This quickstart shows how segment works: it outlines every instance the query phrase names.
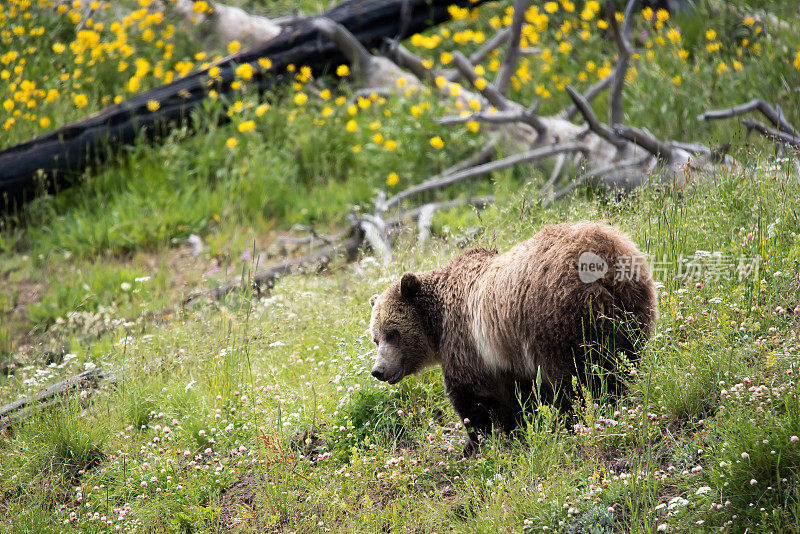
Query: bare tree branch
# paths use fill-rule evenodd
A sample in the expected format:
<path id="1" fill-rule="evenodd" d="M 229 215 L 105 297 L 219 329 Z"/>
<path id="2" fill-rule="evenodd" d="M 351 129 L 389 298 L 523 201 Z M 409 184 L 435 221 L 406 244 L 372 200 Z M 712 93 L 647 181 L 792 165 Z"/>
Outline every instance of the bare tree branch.
<path id="1" fill-rule="evenodd" d="M 491 124 L 501 124 L 517 122 L 522 122 L 528 124 L 534 128 L 539 136 L 546 135 L 547 129 L 543 122 L 539 119 L 537 113 L 539 105 L 539 100 L 534 105 L 527 109 L 511 111 L 502 111 L 493 113 L 489 112 L 479 112 L 466 115 L 448 116 L 436 119 L 437 124 L 448 125 L 461 124 L 472 121 L 483 122 Z"/>
<path id="2" fill-rule="evenodd" d="M 622 93 L 630 57 L 632 51 L 629 38 L 633 12 L 638 0 L 629 0 L 625 10 L 623 24 L 621 29 L 616 19 L 613 0 L 606 0 L 606 6 L 613 35 L 619 51 L 619 56 L 610 89 L 609 112 L 609 124 L 613 126 L 624 122 L 624 110 Z"/>
<path id="3" fill-rule="evenodd" d="M 585 173 L 568 185 L 549 196 L 543 201 L 543 207 L 547 208 L 553 203 L 569 194 L 583 184 L 593 179 L 610 175 L 618 174 L 638 168 L 649 159 L 649 156 L 645 157 L 632 158 L 613 163 L 590 170 Z M 544 187 L 541 192 L 546 193 Z"/>
<path id="4" fill-rule="evenodd" d="M 334 43 L 337 47 L 349 60 L 356 76 L 363 78 L 366 68 L 367 70 L 374 57 L 367 50 L 350 31 L 340 24 L 326 17 L 317 17 L 311 20 L 312 27 Z"/>
<path id="5" fill-rule="evenodd" d="M 561 153 L 578 151 L 588 153 L 589 149 L 586 145 L 579 143 L 565 143 L 563 144 L 537 148 L 488 163 L 447 175 L 432 178 L 405 190 L 388 199 L 385 203 L 386 209 L 409 197 L 448 186 L 458 182 L 491 173 L 491 172 L 523 163 L 540 159 Z"/>
<path id="6" fill-rule="evenodd" d="M 577 92 L 572 86 L 566 85 L 565 89 L 593 132 L 615 146 L 618 150 L 622 150 L 627 146 L 627 142 L 614 133 L 614 131 L 607 125 L 600 122 L 589 104 L 584 97 Z"/>
<path id="7" fill-rule="evenodd" d="M 612 69 L 611 73 L 588 88 L 583 96 L 586 101 L 590 103 L 598 96 L 609 87 L 614 77 L 616 70 Z M 568 120 L 572 119 L 578 112 L 577 106 L 573 104 L 569 107 L 564 109 L 558 116 L 561 118 Z"/>
<path id="8" fill-rule="evenodd" d="M 483 147 L 478 152 L 446 169 L 441 175 L 447 175 L 455 173 L 474 166 L 483 164 L 491 160 L 496 153 L 497 149 L 497 140 L 492 140 Z"/>
<path id="9" fill-rule="evenodd" d="M 364 231 L 364 238 L 376 254 L 382 258 L 384 265 L 389 265 L 392 259 L 391 250 L 391 246 L 388 236 L 387 226 L 381 217 L 364 214 L 362 217 L 361 225 Z"/>
<path id="10" fill-rule="evenodd" d="M 401 67 L 408 69 L 420 80 L 427 80 L 433 84 L 438 74 L 435 70 L 425 67 L 421 59 L 409 51 L 398 41 L 387 38 L 384 41 L 387 45 L 385 53 L 387 57 Z"/>
<path id="11" fill-rule="evenodd" d="M 490 104 L 500 110 L 506 110 L 512 107 L 514 103 L 509 100 L 490 82 L 481 83 L 483 88 L 476 86 L 476 82 L 479 78 L 474 71 L 474 67 L 464 55 L 457 51 L 453 53 L 453 60 L 456 67 L 463 76 L 482 94 Z"/>
<path id="12" fill-rule="evenodd" d="M 356 257 L 365 237 L 365 231 L 360 220 L 351 216 L 351 227 L 347 238 L 340 242 L 323 247 L 303 257 L 289 260 L 268 267 L 257 272 L 251 279 L 251 286 L 259 293 L 263 287 L 272 287 L 277 279 L 284 275 L 299 271 L 314 270 L 320 271 L 326 267 L 335 256 L 344 254 L 349 262 Z M 219 300 L 238 289 L 244 289 L 244 284 L 241 276 L 212 290 L 193 294 L 184 300 L 184 306 L 192 306 L 198 302 L 204 297 L 214 300 Z"/>
<path id="13" fill-rule="evenodd" d="M 543 185 L 541 190 L 544 192 L 549 191 L 555 183 L 561 174 L 566 158 L 566 154 L 561 154 L 556 157 L 556 162 L 550 176 L 545 184 Z"/>
<path id="14" fill-rule="evenodd" d="M 387 219 L 386 222 L 387 227 L 396 227 L 404 220 L 409 219 L 413 220 L 418 219 L 421 215 L 425 206 L 433 206 L 436 211 L 443 211 L 451 209 L 455 207 L 467 204 L 480 209 L 484 208 L 495 201 L 494 195 L 485 195 L 485 196 L 455 199 L 446 201 L 431 203 L 402 212 L 398 216 Z"/>
<path id="15" fill-rule="evenodd" d="M 766 102 L 760 99 L 755 99 L 743 104 L 725 109 L 709 111 L 698 116 L 698 120 L 702 120 L 706 121 L 730 118 L 755 110 L 761 112 L 773 125 L 777 127 L 783 132 L 789 134 L 794 137 L 800 137 L 800 133 L 789 123 L 778 109 L 774 108 Z"/>
<path id="16" fill-rule="evenodd" d="M 521 33 L 526 9 L 529 5 L 529 0 L 515 0 L 513 8 L 514 10 L 512 20 L 510 38 L 509 37 L 506 53 L 495 78 L 495 84 L 499 92 L 504 95 L 507 93 L 510 85 L 511 78 L 516 70 L 520 52 Z"/>
<path id="17" fill-rule="evenodd" d="M 618 135 L 640 146 L 662 161 L 668 161 L 673 153 L 673 147 L 667 143 L 662 142 L 649 133 L 644 130 L 619 124 L 614 126 L 614 132 Z"/>
<path id="18" fill-rule="evenodd" d="M 480 48 L 468 57 L 471 64 L 476 65 L 483 61 L 491 52 L 509 40 L 508 39 L 511 31 L 508 27 L 500 30 Z M 455 70 L 447 76 L 448 81 L 455 82 L 462 77 L 458 70 Z"/>
<path id="19" fill-rule="evenodd" d="M 43 389 L 35 394 L 0 407 L 0 430 L 8 429 L 20 420 L 30 416 L 35 410 L 57 404 L 65 396 L 79 389 L 96 388 L 99 382 L 108 378 L 113 381 L 115 377 L 109 377 L 101 367 L 84 372 Z"/>
<path id="20" fill-rule="evenodd" d="M 748 133 L 751 131 L 755 131 L 768 138 L 800 149 L 800 136 L 795 136 L 773 129 L 758 121 L 747 119 L 743 119 L 742 122 L 748 129 Z"/>

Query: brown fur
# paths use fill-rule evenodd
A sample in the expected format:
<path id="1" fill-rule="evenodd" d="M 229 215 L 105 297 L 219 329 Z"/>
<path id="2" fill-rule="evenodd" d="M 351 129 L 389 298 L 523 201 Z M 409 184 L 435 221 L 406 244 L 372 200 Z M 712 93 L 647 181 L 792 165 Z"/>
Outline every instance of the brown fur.
<path id="1" fill-rule="evenodd" d="M 548 225 L 530 239 L 501 254 L 483 249 L 469 250 L 439 269 L 415 274 L 407 273 L 379 296 L 374 296 L 371 331 L 378 346 L 378 360 L 372 375 L 393 383 L 432 364 L 441 363 L 447 392 L 459 417 L 470 419 L 470 442 L 476 438 L 474 431 L 487 432 L 494 427 L 508 431 L 517 426 L 521 413 L 520 400 L 530 398 L 538 374 L 542 382 L 541 399 L 568 408 L 573 396 L 572 376 L 596 391 L 605 386 L 610 393 L 618 393 L 622 387 L 617 373 L 619 351 L 633 362 L 642 343 L 651 335 L 658 314 L 654 286 L 643 255 L 626 235 L 607 225 L 589 222 Z M 578 275 L 578 257 L 587 250 L 603 259 L 610 268 L 598 281 L 584 283 Z M 638 278 L 614 275 L 619 257 L 630 257 L 638 266 Z"/>

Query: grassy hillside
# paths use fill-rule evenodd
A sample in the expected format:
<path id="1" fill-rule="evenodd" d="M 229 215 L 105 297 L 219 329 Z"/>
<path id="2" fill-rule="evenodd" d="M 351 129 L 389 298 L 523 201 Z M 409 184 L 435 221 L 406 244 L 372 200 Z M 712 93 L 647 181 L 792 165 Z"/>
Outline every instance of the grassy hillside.
<path id="1" fill-rule="evenodd" d="M 296 69 L 296 84 L 260 98 L 243 82 L 233 101 L 214 100 L 156 147 L 138 143 L 61 194 L 42 197 L 0 222 L 0 364 L 14 372 L 0 379 L 0 400 L 9 402 L 83 370 L 101 366 L 118 377 L 91 395 L 77 395 L 60 408 L 35 414 L 0 441 L 0 526 L 7 532 L 406 531 L 640 532 L 662 531 L 797 532 L 800 519 L 800 408 L 798 365 L 800 186 L 796 155 L 775 161 L 773 144 L 745 135 L 737 120 L 700 124 L 696 114 L 763 96 L 799 125 L 800 27 L 793 2 L 704 2 L 695 13 L 672 16 L 645 8 L 633 22 L 639 53 L 625 88 L 627 124 L 647 127 L 663 139 L 731 144 L 738 163 L 687 191 L 647 187 L 620 198 L 586 186 L 548 209 L 541 208 L 542 171 L 527 167 L 494 173 L 490 180 L 461 186 L 446 195 L 494 193 L 498 202 L 480 214 L 466 208 L 436 215 L 433 240 L 420 247 L 411 228 L 401 235 L 388 268 L 368 256 L 325 273 L 286 277 L 263 299 L 234 295 L 224 302 L 182 310 L 181 297 L 284 256 L 275 239 L 299 222 L 334 233 L 350 209 L 369 211 L 379 189 L 392 193 L 427 178 L 482 146 L 482 129 L 439 127 L 433 120 L 450 112 L 427 91 L 410 92 L 401 86 L 391 95 L 355 99 L 347 76 Z M 652 259 L 659 285 L 660 322 L 623 399 L 590 402 L 576 428 L 565 429 L 559 414 L 543 406 L 517 440 L 494 437 L 475 459 L 462 460 L 463 431 L 445 398 L 438 369 L 389 387 L 370 378 L 369 298 L 405 271 L 434 268 L 472 244 L 504 250 L 549 223 L 582 219 L 605 220 L 629 233 Z M 147 1 L 122 3 L 118 14 L 101 2 L 91 23 L 52 3 L 14 0 L 0 8 L 0 99 L 5 147 L 101 108 L 105 104 L 203 65 L 237 45 L 199 40 L 200 29 L 160 17 Z M 548 52 L 525 57 L 512 83 L 511 95 L 522 103 L 542 98 L 541 114 L 556 113 L 568 103 L 563 83 L 586 89 L 613 64 L 615 51 L 593 2 L 544 2 L 529 16 L 525 44 Z M 507 2 L 497 2 L 407 41 L 408 48 L 446 69 L 453 49 L 471 51 L 510 20 Z M 251 2 L 247 8 L 285 14 L 292 2 Z M 199 235 L 206 247 L 195 257 L 185 239 Z M 489 78 L 502 55 L 482 64 Z M 326 8 L 321 2 L 302 2 L 308 13 Z M 601 96 L 594 109 L 605 117 L 607 101 Z"/>

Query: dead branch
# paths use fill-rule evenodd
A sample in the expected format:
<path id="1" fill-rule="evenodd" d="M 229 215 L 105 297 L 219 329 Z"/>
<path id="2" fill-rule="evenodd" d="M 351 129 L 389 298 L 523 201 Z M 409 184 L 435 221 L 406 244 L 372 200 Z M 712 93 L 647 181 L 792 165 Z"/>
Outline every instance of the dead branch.
<path id="1" fill-rule="evenodd" d="M 523 163 L 533 161 L 561 153 L 572 152 L 588 152 L 589 148 L 585 144 L 579 143 L 564 143 L 564 144 L 541 147 L 524 152 L 458 172 L 447 175 L 432 178 L 401 192 L 388 199 L 384 204 L 387 209 L 407 198 L 426 192 L 443 188 L 461 181 L 485 175 L 500 169 L 511 167 Z"/>
<path id="2" fill-rule="evenodd" d="M 465 115 L 453 116 L 446 116 L 435 120 L 438 124 L 447 125 L 461 124 L 472 121 L 494 124 L 503 124 L 507 123 L 520 122 L 528 124 L 536 130 L 538 135 L 542 136 L 546 134 L 547 128 L 538 117 L 538 108 L 541 101 L 537 101 L 531 108 L 510 111 L 490 112 L 479 112 Z"/>
<path id="3" fill-rule="evenodd" d="M 499 110 L 506 110 L 512 107 L 512 102 L 505 97 L 491 82 L 484 80 L 485 83 L 479 84 L 483 87 L 478 87 L 476 84 L 478 77 L 474 70 L 474 67 L 464 55 L 457 51 L 453 55 L 453 62 L 463 77 L 467 79 L 473 87 L 475 87 L 488 102 Z"/>
<path id="4" fill-rule="evenodd" d="M 436 209 L 434 204 L 425 204 L 420 209 L 418 220 L 418 229 L 419 233 L 418 238 L 418 244 L 422 244 L 427 241 L 431 234 L 431 230 L 432 222 Z"/>
<path id="5" fill-rule="evenodd" d="M 101 380 L 110 378 L 101 367 L 84 372 L 48 387 L 31 396 L 19 400 L 0 407 L 0 430 L 6 430 L 17 422 L 28 417 L 40 408 L 57 405 L 69 394 L 79 389 L 96 388 Z M 113 381 L 114 377 L 109 379 Z"/>
<path id="6" fill-rule="evenodd" d="M 422 215 L 423 209 L 427 206 L 432 206 L 435 211 L 445 211 L 463 205 L 470 205 L 481 210 L 496 200 L 492 194 L 479 197 L 463 198 L 426 204 L 422 206 L 405 211 L 396 216 L 386 220 L 387 227 L 392 228 L 399 226 L 405 220 L 416 220 Z"/>
<path id="7" fill-rule="evenodd" d="M 588 88 L 583 97 L 589 104 L 598 96 L 609 87 L 617 70 L 612 69 L 611 73 Z M 578 112 L 578 107 L 574 104 L 565 109 L 557 116 L 570 121 Z"/>
<path id="8" fill-rule="evenodd" d="M 511 33 L 511 28 L 507 27 L 500 30 L 480 48 L 469 57 L 469 61 L 474 65 L 481 63 L 489 54 L 503 44 L 507 42 Z M 460 75 L 456 73 L 455 78 L 449 81 L 456 81 Z"/>
<path id="9" fill-rule="evenodd" d="M 645 157 L 636 157 L 605 165 L 586 172 L 568 185 L 546 197 L 543 203 L 543 207 L 547 208 L 553 203 L 569 194 L 580 186 L 586 182 L 601 178 L 605 179 L 609 176 L 618 176 L 626 173 L 632 171 L 640 172 L 642 166 L 651 157 L 647 156 Z M 547 190 L 543 188 L 541 193 L 546 194 Z"/>
<path id="10" fill-rule="evenodd" d="M 320 272 L 326 268 L 335 257 L 344 255 L 347 262 L 353 261 L 357 256 L 365 237 L 365 230 L 360 219 L 351 216 L 351 226 L 347 238 L 340 242 L 323 247 L 303 257 L 285 261 L 260 270 L 252 277 L 250 286 L 259 295 L 263 289 L 273 287 L 276 280 L 281 277 L 290 273 L 312 271 Z M 232 281 L 208 291 L 192 294 L 184 300 L 184 306 L 193 306 L 204 298 L 211 300 L 220 300 L 238 289 L 245 289 L 245 284 L 240 276 Z"/>
<path id="11" fill-rule="evenodd" d="M 796 148 L 800 148 L 800 136 L 795 136 L 773 129 L 758 121 L 749 119 L 743 119 L 742 123 L 747 127 L 748 135 L 750 131 L 755 131 L 768 138 L 781 143 L 787 144 Z"/>
<path id="12" fill-rule="evenodd" d="M 521 33 L 524 20 L 525 12 L 529 4 L 529 0 L 515 0 L 513 6 L 514 11 L 510 28 L 511 31 L 505 56 L 495 78 L 495 84 L 499 92 L 504 95 L 507 93 L 510 85 L 511 78 L 516 70 L 520 52 Z"/>
<path id="13" fill-rule="evenodd" d="M 355 37 L 355 36 L 340 24 L 326 17 L 317 17 L 311 21 L 312 27 L 334 43 L 339 50 L 345 55 L 350 62 L 353 71 L 359 76 L 363 75 L 362 71 L 368 67 L 374 57 L 367 50 Z"/>
<path id="14" fill-rule="evenodd" d="M 494 139 L 490 141 L 476 153 L 446 169 L 429 180 L 437 180 L 442 178 L 470 168 L 484 164 L 490 161 L 496 152 L 497 140 Z M 390 207 L 386 202 L 385 192 L 382 190 L 375 201 L 375 211 L 377 215 L 386 212 Z M 395 226 L 399 221 L 399 219 L 391 219 L 386 222 L 387 226 Z M 414 209 L 404 213 L 402 217 L 408 217 L 412 214 L 416 215 Z"/>
<path id="15" fill-rule="evenodd" d="M 616 19 L 613 0 L 606 0 L 606 6 L 612 31 L 618 50 L 619 55 L 610 88 L 609 113 L 609 124 L 613 126 L 624 122 L 624 110 L 622 93 L 630 57 L 632 52 L 629 38 L 634 9 L 637 4 L 637 0 L 629 0 L 626 6 L 622 28 L 621 29 Z"/>
<path id="16" fill-rule="evenodd" d="M 760 99 L 755 99 L 743 104 L 725 109 L 709 111 L 698 116 L 698 120 L 702 120 L 706 121 L 730 118 L 747 113 L 754 110 L 761 112 L 769 121 L 781 131 L 795 137 L 800 137 L 800 133 L 786 120 L 784 116 L 778 109 L 773 107 L 766 102 Z"/>
<path id="17" fill-rule="evenodd" d="M 496 152 L 497 146 L 497 140 L 492 140 L 483 147 L 478 152 L 446 169 L 442 174 L 445 175 L 454 173 L 469 168 L 486 163 L 492 159 Z"/>
<path id="18" fill-rule="evenodd" d="M 566 158 L 566 154 L 560 154 L 557 158 L 550 176 L 542 187 L 542 192 L 546 192 L 550 190 L 557 180 L 561 174 Z"/>
<path id="19" fill-rule="evenodd" d="M 607 125 L 600 122 L 589 104 L 584 97 L 577 92 L 572 86 L 568 85 L 565 88 L 578 110 L 584 118 L 592 131 L 613 145 L 620 151 L 624 149 L 627 145 L 626 141 L 614 133 L 614 131 Z"/>
<path id="20" fill-rule="evenodd" d="M 353 74 L 363 84 L 369 87 L 380 87 L 391 86 L 396 79 L 403 74 L 397 65 L 386 58 L 372 55 L 350 31 L 342 25 L 326 17 L 317 17 L 311 21 L 312 27 L 334 43 L 339 50 L 345 55 L 351 64 Z"/>
<path id="21" fill-rule="evenodd" d="M 391 247 L 388 236 L 388 229 L 386 224 L 381 217 L 364 214 L 361 223 L 364 230 L 364 238 L 376 254 L 380 255 L 385 265 L 391 264 Z"/>
<path id="22" fill-rule="evenodd" d="M 396 40 L 387 38 L 384 41 L 387 46 L 385 52 L 386 56 L 400 66 L 410 71 L 420 80 L 426 80 L 431 83 L 435 83 L 435 80 L 438 74 L 434 69 L 429 69 L 425 67 L 421 59 L 413 54 Z"/>
<path id="23" fill-rule="evenodd" d="M 667 143 L 662 142 L 650 133 L 642 129 L 631 127 L 624 125 L 618 124 L 614 126 L 614 131 L 617 135 L 642 147 L 658 159 L 665 162 L 669 161 L 673 154 L 673 147 Z"/>

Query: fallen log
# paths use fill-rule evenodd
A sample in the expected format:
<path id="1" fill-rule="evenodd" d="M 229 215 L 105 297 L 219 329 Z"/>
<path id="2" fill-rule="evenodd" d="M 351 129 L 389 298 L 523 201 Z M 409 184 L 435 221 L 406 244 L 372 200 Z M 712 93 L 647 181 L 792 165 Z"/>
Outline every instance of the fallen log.
<path id="1" fill-rule="evenodd" d="M 326 268 L 333 258 L 344 255 L 347 262 L 354 261 L 365 238 L 365 231 L 361 220 L 352 217 L 351 222 L 351 228 L 346 238 L 338 243 L 333 243 L 315 250 L 307 255 L 272 265 L 256 272 L 250 281 L 250 286 L 255 293 L 260 294 L 261 291 L 272 287 L 277 279 L 288 274 L 305 271 L 315 271 L 319 272 Z M 213 300 L 219 300 L 239 289 L 246 289 L 246 285 L 241 276 L 233 280 L 210 290 L 192 294 L 184 300 L 184 306 L 192 306 L 204 299 Z"/>
<path id="2" fill-rule="evenodd" d="M 211 88 L 221 95 L 230 94 L 236 66 L 248 63 L 254 68 L 253 82 L 261 92 L 293 79 L 284 72 L 288 64 L 306 65 L 319 73 L 349 61 L 333 42 L 321 36 L 313 17 L 298 23 L 297 27 L 283 29 L 276 37 L 260 45 L 227 57 L 214 65 L 220 72 L 212 81 L 207 69 L 192 73 L 169 84 L 149 90 L 78 121 L 0 152 L 0 212 L 12 210 L 22 205 L 42 189 L 52 191 L 68 187 L 90 166 L 107 160 L 120 146 L 131 143 L 140 136 L 147 140 L 185 120 L 192 110 L 199 107 Z M 403 38 L 449 19 L 448 7 L 452 5 L 475 5 L 487 0 L 349 0 L 327 11 L 321 16 L 346 28 L 366 47 L 377 47 L 386 38 Z M 272 68 L 264 70 L 257 61 L 263 58 L 270 58 Z M 157 101 L 160 107 L 153 112 L 147 107 L 150 101 Z"/>
<path id="3" fill-rule="evenodd" d="M 111 378 L 101 368 L 95 368 L 52 385 L 33 395 L 5 405 L 0 408 L 0 431 L 6 430 L 21 420 L 31 416 L 35 412 L 41 409 L 57 405 L 63 402 L 63 398 L 77 390 L 96 388 L 100 381 Z"/>

